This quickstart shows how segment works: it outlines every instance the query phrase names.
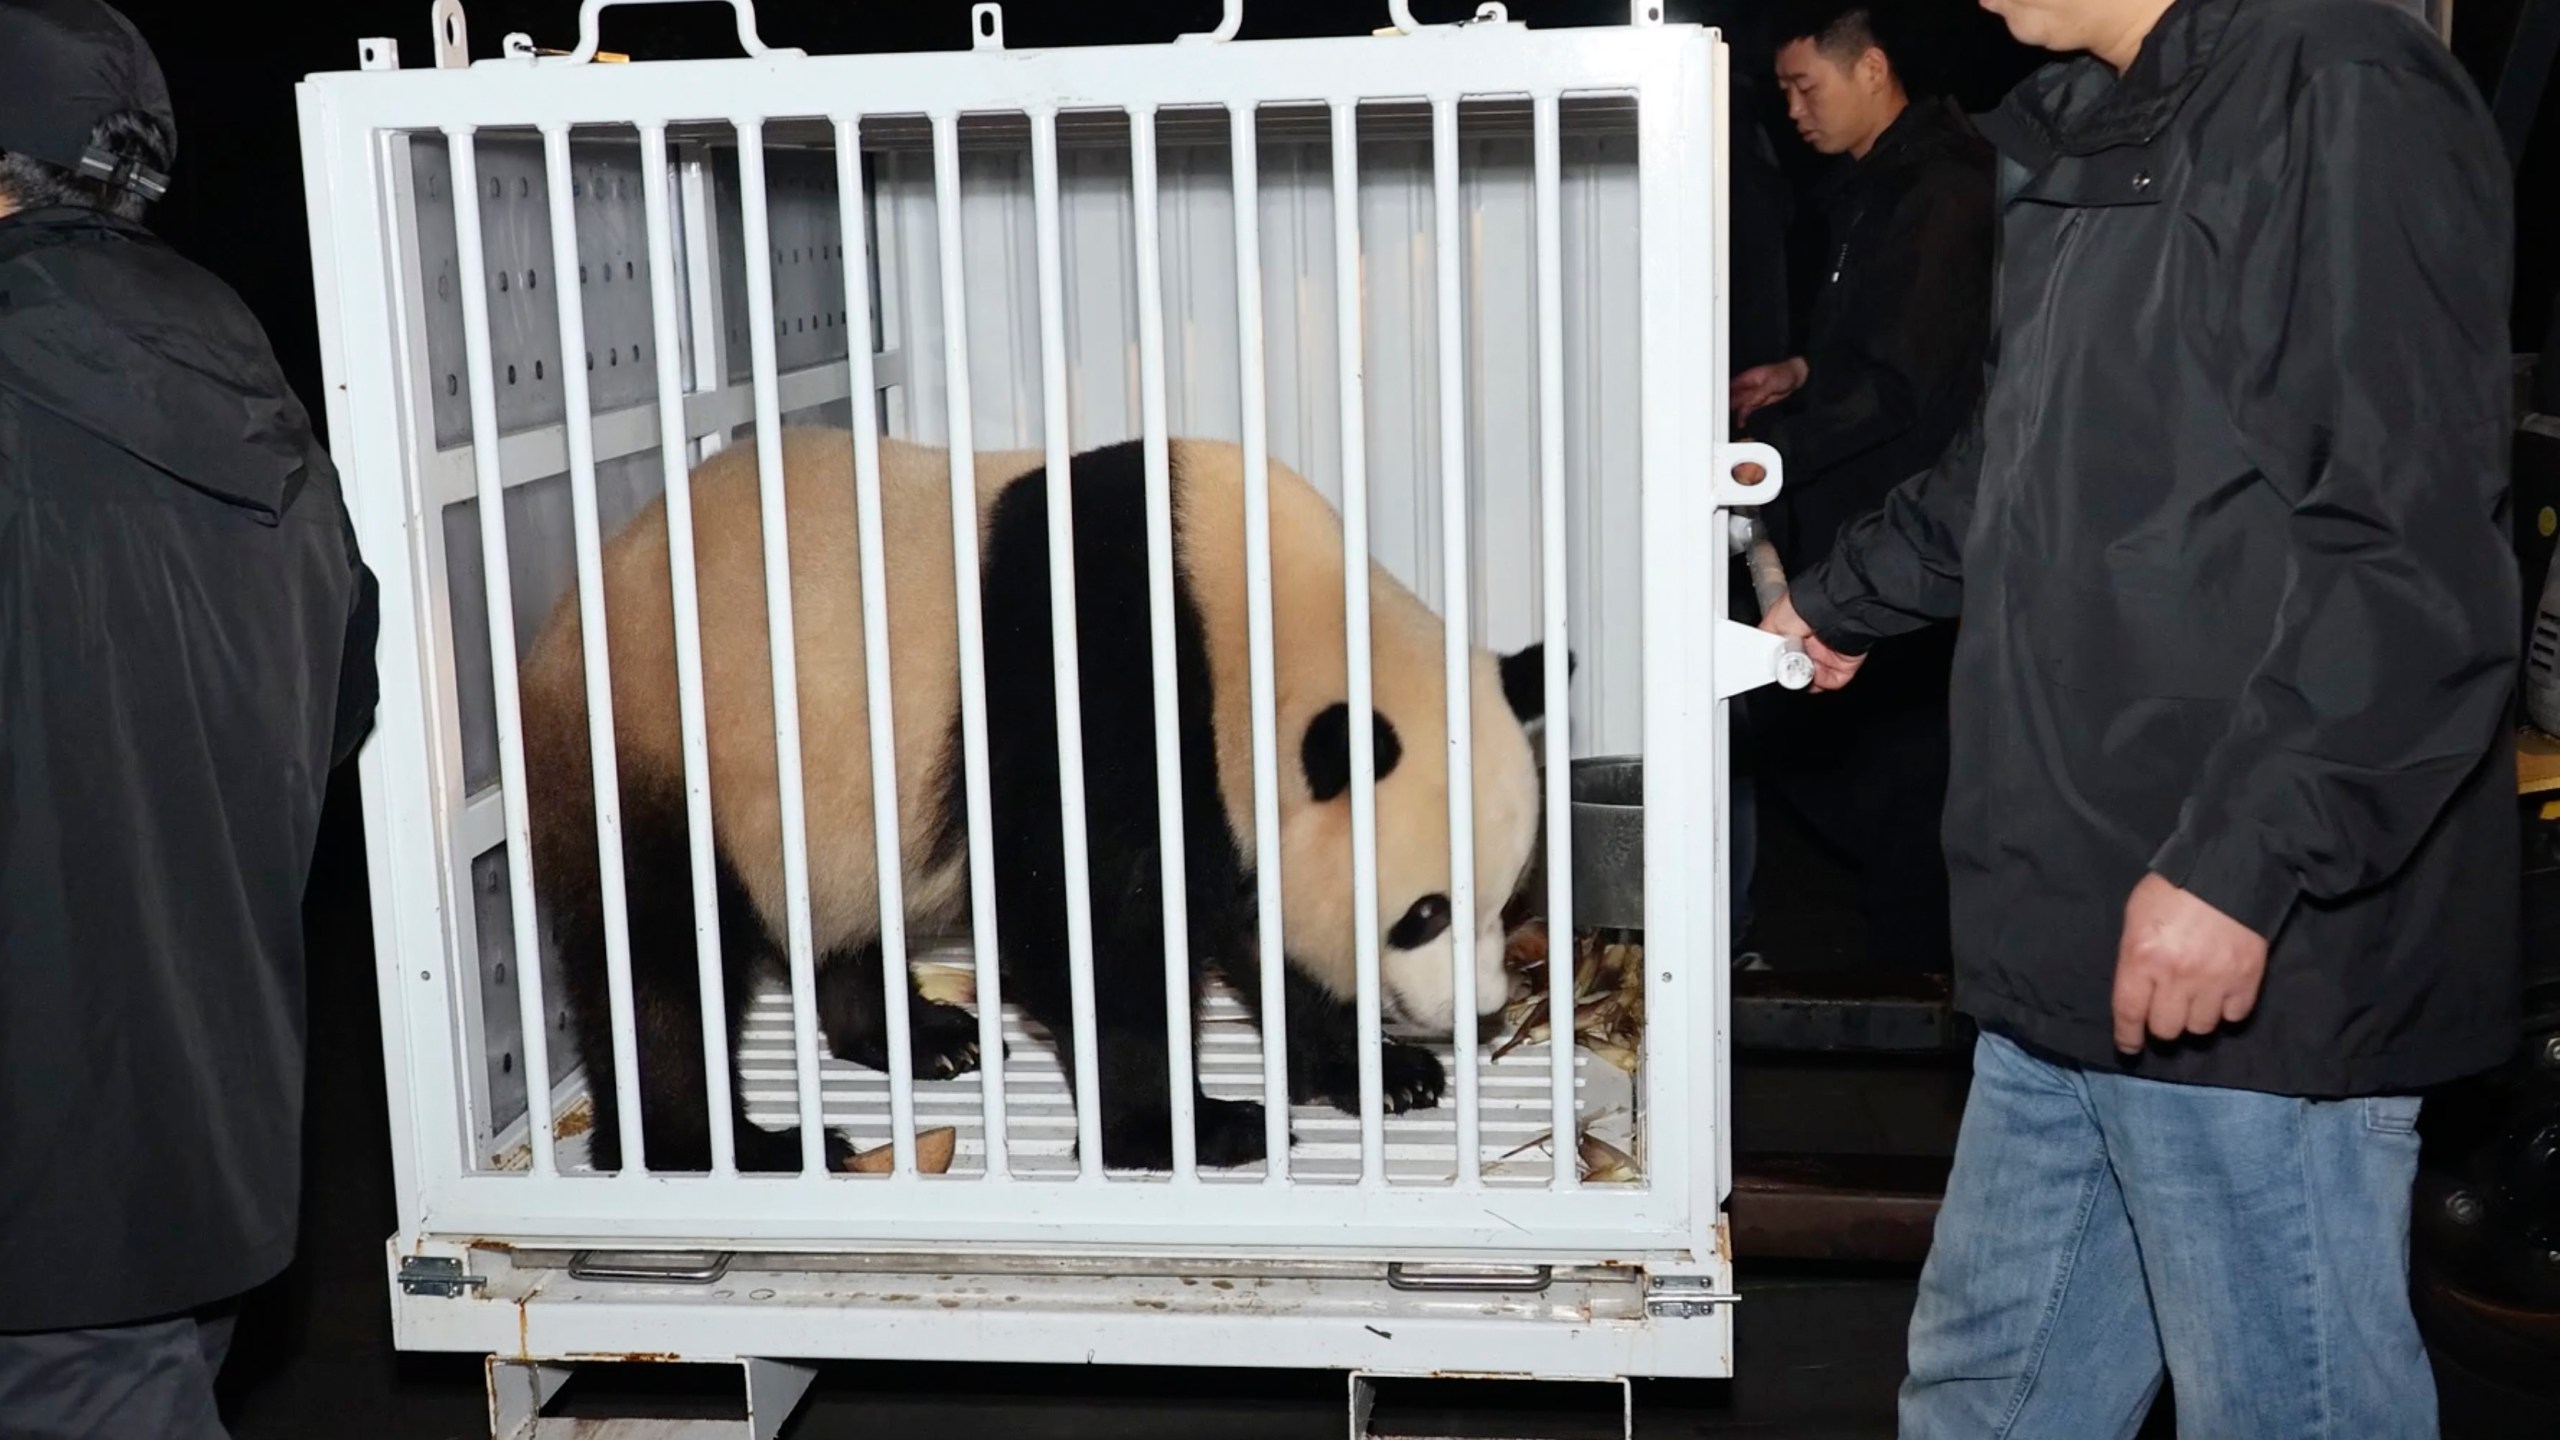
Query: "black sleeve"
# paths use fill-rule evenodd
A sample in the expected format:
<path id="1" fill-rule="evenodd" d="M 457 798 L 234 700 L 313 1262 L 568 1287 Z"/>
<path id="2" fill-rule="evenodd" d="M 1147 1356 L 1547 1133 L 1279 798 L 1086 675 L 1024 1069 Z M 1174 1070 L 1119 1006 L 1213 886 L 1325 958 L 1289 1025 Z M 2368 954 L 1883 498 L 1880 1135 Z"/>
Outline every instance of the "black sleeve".
<path id="1" fill-rule="evenodd" d="M 331 762 L 333 769 L 349 760 L 371 732 L 378 698 L 378 674 L 374 655 L 378 631 L 378 586 L 374 574 L 359 561 L 356 572 L 355 600 L 351 608 L 340 672 Z"/>
<path id="2" fill-rule="evenodd" d="M 2412 854 L 2459 786 L 2485 762 L 2506 719 L 2520 641 L 2515 563 L 2499 520 L 2511 423 L 2507 323 L 2512 200 L 2493 134 L 2456 71 L 2410 62 L 2329 65 L 2306 78 L 2263 156 L 2269 192 L 2231 239 L 2229 322 L 2222 353 L 2227 411 L 2249 462 L 2291 507 L 2288 584 L 2264 653 L 2152 869 L 2235 919 L 2271 937 L 2300 895 L 2333 900 L 2388 880 Z"/>
<path id="3" fill-rule="evenodd" d="M 372 730 L 379 694 L 379 678 L 375 654 L 379 631 L 379 587 L 377 578 L 363 560 L 350 520 L 341 519 L 344 541 L 351 566 L 353 583 L 340 660 L 331 755 L 332 770 L 350 760 Z"/>
<path id="4" fill-rule="evenodd" d="M 1775 446 L 1790 470 L 1811 476 L 1894 440 L 1919 424 L 1922 407 L 1958 367 L 1977 363 L 1989 310 L 1993 244 L 1993 188 L 1989 173 L 1953 163 L 1937 163 L 1922 169 L 1894 207 L 1864 263 L 1861 293 L 1883 302 L 1862 305 L 1841 332 L 1806 352 L 1807 382 L 1790 400 L 1748 423 L 1753 437 Z"/>
<path id="5" fill-rule="evenodd" d="M 1789 593 L 1799 615 L 1825 643 L 1845 654 L 1862 654 L 1877 641 L 1959 615 L 1962 601 L 1962 551 L 1971 523 L 1981 465 L 1983 400 L 1978 400 L 1972 420 L 1935 466 L 1894 489 L 1882 505 L 1843 528 L 1828 558 L 1797 575 Z"/>

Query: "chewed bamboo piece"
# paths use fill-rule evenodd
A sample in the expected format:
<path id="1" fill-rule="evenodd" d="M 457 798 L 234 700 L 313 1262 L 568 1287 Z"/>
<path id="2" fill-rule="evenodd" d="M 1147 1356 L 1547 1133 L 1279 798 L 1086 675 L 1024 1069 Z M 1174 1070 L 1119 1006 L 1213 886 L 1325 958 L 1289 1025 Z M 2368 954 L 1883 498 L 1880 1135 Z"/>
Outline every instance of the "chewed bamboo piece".
<path id="1" fill-rule="evenodd" d="M 916 1134 L 916 1160 L 919 1173 L 932 1174 L 947 1173 L 955 1154 L 956 1130 L 952 1127 L 937 1127 L 920 1131 Z M 844 1168 L 851 1173 L 877 1174 L 889 1173 L 894 1167 L 894 1149 L 892 1144 L 884 1144 L 855 1154 Z"/>
<path id="2" fill-rule="evenodd" d="M 927 1000 L 964 1008 L 974 1007 L 976 1001 L 975 972 L 971 966 L 940 961 L 915 961 L 910 966 L 918 995 Z"/>
<path id="3" fill-rule="evenodd" d="M 1577 1175 L 1586 1183 L 1609 1184 L 1632 1184 L 1642 1182 L 1642 1168 L 1631 1154 L 1591 1132 L 1590 1122 L 1586 1122 L 1576 1148 Z M 1508 1161 L 1532 1150 L 1553 1151 L 1554 1132 L 1550 1130 L 1506 1153 L 1499 1160 Z"/>
<path id="4" fill-rule="evenodd" d="M 1575 1043 L 1625 1072 L 1633 1073 L 1637 1066 L 1644 1024 L 1643 949 L 1640 943 L 1603 940 L 1599 935 L 1577 935 L 1574 947 Z M 1543 921 L 1530 920 L 1511 933 L 1505 964 L 1512 976 L 1511 997 L 1503 1013 L 1511 1034 L 1492 1053 L 1496 1061 L 1521 1045 L 1549 1038 L 1551 972 L 1549 939 Z"/>

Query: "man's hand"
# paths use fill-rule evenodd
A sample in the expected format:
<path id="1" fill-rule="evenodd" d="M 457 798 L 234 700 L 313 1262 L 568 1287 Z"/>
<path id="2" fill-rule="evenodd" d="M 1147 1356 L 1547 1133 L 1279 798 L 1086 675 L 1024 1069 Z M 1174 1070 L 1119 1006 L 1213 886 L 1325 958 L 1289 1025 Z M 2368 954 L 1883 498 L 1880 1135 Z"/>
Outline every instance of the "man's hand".
<path id="1" fill-rule="evenodd" d="M 1747 421 L 1752 413 L 1782 401 L 1806 383 L 1810 369 L 1803 358 L 1797 357 L 1752 368 L 1733 378 L 1730 387 L 1730 401 L 1736 426 Z"/>
<path id="2" fill-rule="evenodd" d="M 2114 1038 L 2120 1051 L 2131 1055 L 2142 1049 L 2145 1032 L 2167 1042 L 2186 1034 L 2208 1034 L 2225 1022 L 2236 1023 L 2252 1012 L 2261 986 L 2268 947 L 2265 938 L 2156 874 L 2147 874 L 2127 901 L 2113 995 Z"/>
<path id="3" fill-rule="evenodd" d="M 1811 688 L 1817 692 L 1836 691 L 1846 686 L 1864 663 L 1865 656 L 1844 656 L 1822 642 L 1796 612 L 1791 596 L 1782 596 L 1777 605 L 1758 625 L 1761 630 L 1801 641 L 1808 657 L 1813 661 L 1815 673 Z"/>

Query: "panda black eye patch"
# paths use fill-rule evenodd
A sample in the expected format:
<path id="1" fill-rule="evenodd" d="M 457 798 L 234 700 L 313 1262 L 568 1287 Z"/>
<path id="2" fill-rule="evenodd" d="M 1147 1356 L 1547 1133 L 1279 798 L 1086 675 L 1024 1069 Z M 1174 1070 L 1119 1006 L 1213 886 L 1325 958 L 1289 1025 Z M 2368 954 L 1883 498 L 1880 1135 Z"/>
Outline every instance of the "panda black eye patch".
<path id="1" fill-rule="evenodd" d="M 1417 899 L 1386 936 L 1390 946 L 1400 950 L 1414 950 L 1431 942 L 1450 928 L 1451 910 L 1447 895 L 1436 893 Z"/>
<path id="2" fill-rule="evenodd" d="M 1323 804 L 1349 792 L 1353 772 L 1349 750 L 1349 712 L 1347 704 L 1336 702 L 1317 715 L 1308 726 L 1302 740 L 1302 769 L 1314 800 Z M 1386 718 L 1373 712 L 1373 751 L 1376 777 L 1383 781 L 1397 768 L 1401 757 L 1401 744 L 1395 728 Z"/>

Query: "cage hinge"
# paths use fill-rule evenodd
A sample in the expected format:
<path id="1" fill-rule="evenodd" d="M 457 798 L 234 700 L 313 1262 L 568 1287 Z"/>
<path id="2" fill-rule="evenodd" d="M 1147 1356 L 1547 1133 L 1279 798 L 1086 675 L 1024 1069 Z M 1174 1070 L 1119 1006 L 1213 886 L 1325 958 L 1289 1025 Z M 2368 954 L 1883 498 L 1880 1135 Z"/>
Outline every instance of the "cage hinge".
<path id="1" fill-rule="evenodd" d="M 463 1261 L 457 1257 L 417 1255 L 402 1258 L 397 1282 L 405 1295 L 456 1298 L 473 1289 L 486 1287 L 486 1277 L 466 1273 Z"/>
<path id="2" fill-rule="evenodd" d="M 1710 1315 L 1720 1308 L 1734 1303 L 1735 1295 L 1716 1290 L 1707 1278 L 1692 1276 L 1649 1277 L 1646 1293 L 1646 1305 L 1649 1316 L 1665 1318 L 1696 1318 Z"/>

